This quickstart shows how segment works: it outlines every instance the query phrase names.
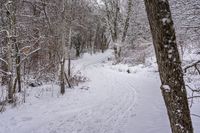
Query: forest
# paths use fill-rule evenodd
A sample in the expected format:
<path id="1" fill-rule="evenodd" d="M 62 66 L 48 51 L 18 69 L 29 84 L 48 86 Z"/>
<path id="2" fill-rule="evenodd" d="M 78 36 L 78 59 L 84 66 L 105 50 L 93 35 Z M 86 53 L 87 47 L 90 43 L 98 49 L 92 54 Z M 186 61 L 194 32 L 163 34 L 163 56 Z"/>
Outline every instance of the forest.
<path id="1" fill-rule="evenodd" d="M 175 0 L 0 0 L 0 133 L 122 133 L 200 133 L 200 35 L 200 0 L 183 0 L 179 1 Z"/>

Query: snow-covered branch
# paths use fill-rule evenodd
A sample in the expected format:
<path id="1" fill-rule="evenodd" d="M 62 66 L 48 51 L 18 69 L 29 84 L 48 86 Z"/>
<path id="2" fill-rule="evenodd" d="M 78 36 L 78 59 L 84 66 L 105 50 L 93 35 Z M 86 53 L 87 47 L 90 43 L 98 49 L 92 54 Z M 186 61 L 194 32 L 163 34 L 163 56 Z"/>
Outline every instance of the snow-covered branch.
<path id="1" fill-rule="evenodd" d="M 4 62 L 7 66 L 8 64 L 9 63 L 5 60 L 1 58 L 0 57 L 0 61 Z"/>
<path id="2" fill-rule="evenodd" d="M 10 72 L 6 72 L 6 71 L 0 69 L 0 72 L 7 75 L 11 75 L 11 73 Z"/>
<path id="3" fill-rule="evenodd" d="M 22 64 L 28 57 L 37 52 L 42 48 L 39 48 L 35 50 L 26 55 L 27 56 L 23 59 L 21 61 L 18 65 L 18 66 Z"/>

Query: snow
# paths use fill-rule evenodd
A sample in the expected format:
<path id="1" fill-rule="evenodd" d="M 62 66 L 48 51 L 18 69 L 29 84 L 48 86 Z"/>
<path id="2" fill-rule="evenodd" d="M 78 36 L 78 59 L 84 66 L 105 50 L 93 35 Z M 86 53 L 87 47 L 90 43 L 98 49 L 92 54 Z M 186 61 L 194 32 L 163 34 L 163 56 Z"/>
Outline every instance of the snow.
<path id="1" fill-rule="evenodd" d="M 168 24 L 172 21 L 168 18 L 163 18 L 162 21 L 164 25 Z"/>
<path id="2" fill-rule="evenodd" d="M 155 67 L 140 65 L 132 67 L 127 65 L 120 64 L 116 65 L 112 65 L 108 60 L 112 55 L 113 50 L 109 50 L 104 53 L 94 54 L 96 55 L 85 54 L 81 59 L 73 61 L 72 63 L 75 70 L 79 70 L 90 80 L 73 89 L 67 89 L 65 95 L 61 96 L 59 94 L 59 86 L 52 84 L 48 84 L 41 87 L 37 87 L 32 89 L 28 88 L 27 91 L 28 95 L 26 100 L 27 102 L 23 104 L 20 104 L 13 108 L 12 107 L 8 108 L 4 113 L 0 114 L 0 133 L 81 133 L 157 133 L 169 133 L 170 129 L 167 114 L 161 93 L 159 76 Z M 199 125 L 200 119 L 194 117 L 194 120 L 196 132 L 200 132 Z M 194 113 L 200 114 L 199 106 L 194 106 L 195 110 Z M 79 89 L 85 87 L 89 90 Z M 130 73 L 126 72 L 129 68 Z"/>
<path id="3" fill-rule="evenodd" d="M 163 90 L 167 92 L 170 92 L 171 90 L 170 86 L 168 85 L 162 85 Z"/>

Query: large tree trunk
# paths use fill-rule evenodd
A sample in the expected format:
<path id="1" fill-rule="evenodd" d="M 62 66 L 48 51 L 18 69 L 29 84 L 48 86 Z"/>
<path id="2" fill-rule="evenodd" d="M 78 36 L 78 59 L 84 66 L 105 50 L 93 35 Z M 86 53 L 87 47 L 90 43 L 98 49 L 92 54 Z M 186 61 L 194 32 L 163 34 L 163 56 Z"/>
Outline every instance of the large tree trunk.
<path id="1" fill-rule="evenodd" d="M 145 0 L 146 9 L 151 29 L 157 60 L 162 86 L 161 84 L 161 88 L 164 99 L 168 113 L 172 131 L 174 133 L 193 133 L 192 120 L 191 122 L 190 111 L 188 106 L 187 95 L 185 85 L 183 78 L 183 74 L 181 66 L 181 63 L 177 47 L 175 32 L 171 15 L 169 4 L 167 0 Z"/>

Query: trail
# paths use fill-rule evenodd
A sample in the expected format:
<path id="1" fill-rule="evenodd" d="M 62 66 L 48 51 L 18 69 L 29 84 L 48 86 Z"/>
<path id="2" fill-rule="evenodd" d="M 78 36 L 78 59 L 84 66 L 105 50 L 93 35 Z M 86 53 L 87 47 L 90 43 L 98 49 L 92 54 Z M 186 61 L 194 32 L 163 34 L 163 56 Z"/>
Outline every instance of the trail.
<path id="1" fill-rule="evenodd" d="M 148 71 L 144 69 L 144 71 L 129 74 L 125 71 L 120 72 L 117 66 L 113 66 L 109 63 L 105 63 L 112 54 L 111 50 L 106 52 L 107 53 L 94 55 L 92 56 L 88 54 L 78 60 L 73 62 L 73 66 L 84 74 L 90 80 L 82 85 L 89 88 L 89 90 L 82 90 L 77 88 L 73 90 L 67 90 L 65 95 L 58 98 L 50 98 L 46 99 L 44 98 L 24 104 L 19 107 L 6 111 L 5 114 L 0 115 L 0 119 L 5 120 L 0 122 L 0 133 L 78 133 L 151 133 L 169 133 L 170 131 L 167 117 L 159 88 L 159 81 L 157 73 L 151 76 L 153 72 Z M 58 89 L 56 86 L 54 89 Z"/>

